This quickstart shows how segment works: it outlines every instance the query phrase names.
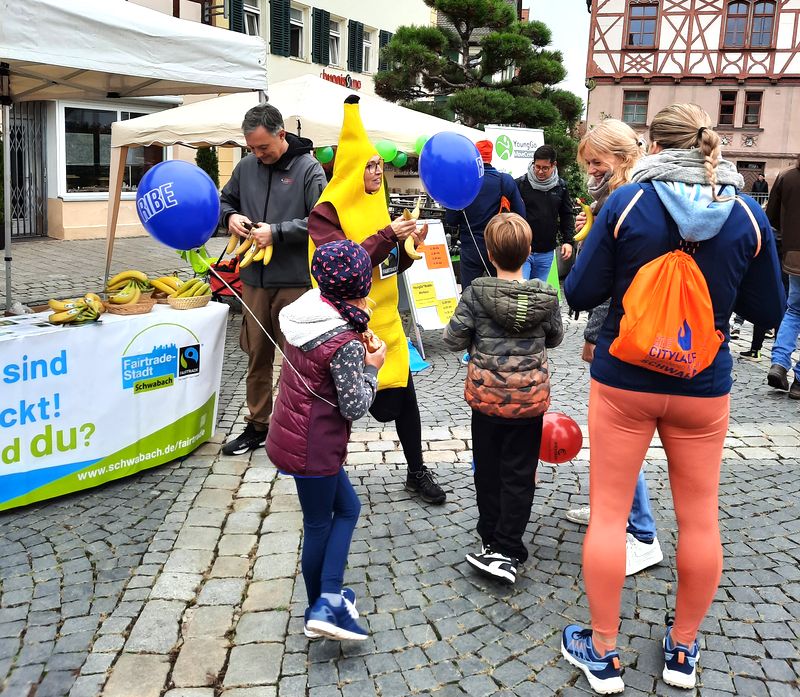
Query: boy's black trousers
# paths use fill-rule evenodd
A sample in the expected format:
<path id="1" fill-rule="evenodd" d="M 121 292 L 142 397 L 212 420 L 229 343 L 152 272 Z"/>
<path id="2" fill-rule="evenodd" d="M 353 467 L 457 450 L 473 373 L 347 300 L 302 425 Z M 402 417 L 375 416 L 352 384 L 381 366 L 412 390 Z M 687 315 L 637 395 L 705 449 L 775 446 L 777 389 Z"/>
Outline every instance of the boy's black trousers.
<path id="1" fill-rule="evenodd" d="M 530 516 L 535 489 L 535 478 L 541 442 L 543 417 L 508 419 L 485 415 L 473 409 L 471 427 L 474 464 L 474 480 L 479 517 L 477 531 L 485 546 L 491 546 L 492 550 L 523 562 L 529 557 L 523 538 Z"/>

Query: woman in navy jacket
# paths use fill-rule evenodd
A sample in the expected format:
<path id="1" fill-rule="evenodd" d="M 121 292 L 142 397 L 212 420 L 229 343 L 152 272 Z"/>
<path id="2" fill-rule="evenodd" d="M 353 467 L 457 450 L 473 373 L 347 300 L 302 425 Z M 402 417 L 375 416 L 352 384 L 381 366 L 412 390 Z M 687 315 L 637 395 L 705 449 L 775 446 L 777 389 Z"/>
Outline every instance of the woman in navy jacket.
<path id="1" fill-rule="evenodd" d="M 654 432 L 658 430 L 666 452 L 679 534 L 677 565 L 679 577 L 674 623 L 668 619 L 664 639 L 664 681 L 679 687 L 694 688 L 698 646 L 695 636 L 718 587 L 723 562 L 718 523 L 718 487 L 723 445 L 727 430 L 732 361 L 727 342 L 728 321 L 733 311 L 762 326 L 777 326 L 786 305 L 772 230 L 760 206 L 747 196 L 735 199 L 744 182 L 732 164 L 720 158 L 720 142 L 707 113 L 694 104 L 668 106 L 654 117 L 650 130 L 651 155 L 641 159 L 632 173 L 632 183 L 615 190 L 604 205 L 564 286 L 569 305 L 576 310 L 588 310 L 611 298 L 610 312 L 601 330 L 592 364 L 589 409 L 591 518 L 584 544 L 584 576 L 592 620 L 591 631 L 571 624 L 563 632 L 562 655 L 584 672 L 593 689 L 604 694 L 623 690 L 616 644 L 621 592 L 625 576 L 625 530 L 637 477 Z M 715 326 L 727 336 L 712 364 L 690 380 L 661 374 L 619 360 L 609 354 L 609 346 L 619 333 L 623 296 L 642 265 L 679 247 L 682 240 L 698 244 L 694 257 L 707 282 L 713 306 Z M 639 191 L 641 195 L 626 214 L 626 209 Z"/>

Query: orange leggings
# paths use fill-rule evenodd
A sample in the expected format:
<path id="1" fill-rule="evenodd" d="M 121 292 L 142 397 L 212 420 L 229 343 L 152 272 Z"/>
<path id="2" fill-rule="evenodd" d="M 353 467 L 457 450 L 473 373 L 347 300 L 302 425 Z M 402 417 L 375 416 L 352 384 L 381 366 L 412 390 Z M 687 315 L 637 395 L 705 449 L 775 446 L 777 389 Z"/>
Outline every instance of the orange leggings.
<path id="1" fill-rule="evenodd" d="M 614 647 L 618 629 L 621 591 L 625 580 L 626 527 L 638 475 L 655 430 L 659 432 L 667 457 L 670 482 L 679 533 L 677 552 L 678 585 L 673 636 L 677 642 L 690 646 L 717 590 L 722 568 L 722 553 L 718 521 L 718 491 L 722 451 L 729 418 L 729 396 L 706 398 L 643 393 L 610 387 L 591 380 L 589 405 L 590 467 L 590 495 L 591 517 L 583 548 L 583 569 L 593 628 L 602 646 Z"/>

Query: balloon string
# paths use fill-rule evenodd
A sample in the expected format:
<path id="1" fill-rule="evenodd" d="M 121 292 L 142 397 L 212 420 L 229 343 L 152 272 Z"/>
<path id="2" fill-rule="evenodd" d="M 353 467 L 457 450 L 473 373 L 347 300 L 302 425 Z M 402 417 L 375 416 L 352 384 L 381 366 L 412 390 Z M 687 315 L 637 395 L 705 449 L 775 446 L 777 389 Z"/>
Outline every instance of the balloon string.
<path id="1" fill-rule="evenodd" d="M 469 231 L 476 249 L 486 272 L 487 276 L 491 276 L 492 275 L 483 256 L 477 243 L 477 241 L 473 232 L 466 214 L 465 210 L 462 209 L 462 212 Z"/>
<path id="2" fill-rule="evenodd" d="M 234 297 L 236 297 L 244 308 L 251 316 L 258 326 L 283 358 L 283 362 L 291 367 L 310 394 L 334 408 L 338 408 L 338 405 L 334 404 L 312 390 L 301 374 L 289 360 L 278 344 L 268 332 L 255 314 L 244 301 L 242 297 L 238 294 L 216 270 L 214 267 L 206 262 L 208 270 L 226 287 L 231 291 Z"/>

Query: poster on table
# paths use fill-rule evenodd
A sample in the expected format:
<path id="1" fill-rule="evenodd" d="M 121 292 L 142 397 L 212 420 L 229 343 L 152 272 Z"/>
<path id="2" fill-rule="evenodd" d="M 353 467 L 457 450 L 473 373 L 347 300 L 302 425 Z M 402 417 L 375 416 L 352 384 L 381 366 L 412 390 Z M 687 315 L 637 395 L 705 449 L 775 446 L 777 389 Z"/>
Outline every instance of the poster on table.
<path id="1" fill-rule="evenodd" d="M 544 145 L 544 135 L 542 129 L 537 129 L 489 125 L 485 127 L 486 138 L 492 142 L 494 146 L 492 164 L 497 170 L 511 174 L 515 178 L 525 174 L 537 148 Z"/>
<path id="2" fill-rule="evenodd" d="M 420 352 L 425 357 L 419 330 L 441 330 L 447 325 L 458 303 L 459 295 L 443 225 L 439 220 L 418 221 L 429 225 L 425 244 L 418 246 L 417 251 L 423 255 L 422 259 L 416 260 L 404 274 L 404 280 L 407 292 L 408 301 L 417 330 L 417 336 Z"/>
<path id="3" fill-rule="evenodd" d="M 227 306 L 211 302 L 205 307 L 181 312 L 158 304 L 151 313 L 131 316 L 104 314 L 99 322 L 81 326 L 49 325 L 46 313 L 0 320 L 0 511 L 85 489 L 185 456 L 210 437 L 214 431 L 224 349 Z"/>

